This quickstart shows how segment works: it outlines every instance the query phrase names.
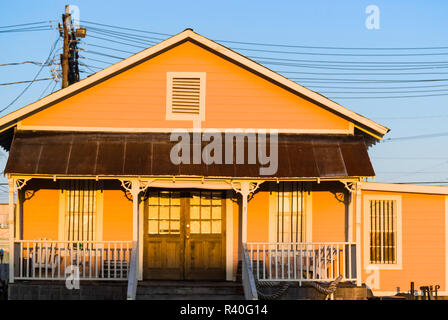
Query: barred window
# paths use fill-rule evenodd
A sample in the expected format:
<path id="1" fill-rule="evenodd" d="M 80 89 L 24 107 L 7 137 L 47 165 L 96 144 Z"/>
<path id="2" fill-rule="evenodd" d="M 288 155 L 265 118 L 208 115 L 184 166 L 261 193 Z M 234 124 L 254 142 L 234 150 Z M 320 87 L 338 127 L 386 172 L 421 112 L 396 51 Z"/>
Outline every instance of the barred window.
<path id="1" fill-rule="evenodd" d="M 304 210 L 303 183 L 299 182 L 284 182 L 277 184 L 277 208 L 275 218 L 276 226 L 277 242 L 301 242 L 305 241 L 305 219 Z"/>
<path id="2" fill-rule="evenodd" d="M 397 200 L 369 200 L 370 215 L 369 219 L 370 231 L 369 235 L 370 237 L 369 241 L 370 245 L 370 264 L 397 264 L 397 235 L 398 231 L 397 216 Z"/>
<path id="3" fill-rule="evenodd" d="M 65 204 L 65 212 L 64 231 L 65 239 L 69 241 L 92 241 L 96 240 L 97 210 L 97 198 L 96 194 L 97 188 L 97 182 L 90 180 L 71 180 L 66 183 L 65 188 L 66 193 Z"/>

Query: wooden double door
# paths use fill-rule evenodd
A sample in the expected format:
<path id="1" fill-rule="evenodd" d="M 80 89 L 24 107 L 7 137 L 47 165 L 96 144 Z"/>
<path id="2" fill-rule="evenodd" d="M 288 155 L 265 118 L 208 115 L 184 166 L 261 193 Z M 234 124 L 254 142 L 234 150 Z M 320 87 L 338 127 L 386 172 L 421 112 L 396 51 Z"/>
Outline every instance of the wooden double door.
<path id="1" fill-rule="evenodd" d="M 217 191 L 196 191 L 156 190 L 152 189 L 144 204 L 144 279 L 198 280 L 225 280 L 225 275 L 225 192 Z"/>

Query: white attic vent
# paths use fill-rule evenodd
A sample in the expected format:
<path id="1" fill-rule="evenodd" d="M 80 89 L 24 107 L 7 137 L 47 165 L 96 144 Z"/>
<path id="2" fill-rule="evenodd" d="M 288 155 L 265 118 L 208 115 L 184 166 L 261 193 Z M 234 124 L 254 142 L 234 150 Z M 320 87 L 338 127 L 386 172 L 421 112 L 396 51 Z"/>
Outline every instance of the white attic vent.
<path id="1" fill-rule="evenodd" d="M 167 101 L 166 120 L 180 120 L 205 121 L 205 72 L 167 72 Z"/>

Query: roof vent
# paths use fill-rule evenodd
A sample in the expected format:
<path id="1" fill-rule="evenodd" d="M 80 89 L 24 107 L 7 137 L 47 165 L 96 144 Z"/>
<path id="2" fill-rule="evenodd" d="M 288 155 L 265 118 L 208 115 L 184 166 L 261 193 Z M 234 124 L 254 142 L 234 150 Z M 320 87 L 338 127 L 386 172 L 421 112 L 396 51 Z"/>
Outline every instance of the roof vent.
<path id="1" fill-rule="evenodd" d="M 205 73 L 167 72 L 167 120 L 205 120 Z"/>

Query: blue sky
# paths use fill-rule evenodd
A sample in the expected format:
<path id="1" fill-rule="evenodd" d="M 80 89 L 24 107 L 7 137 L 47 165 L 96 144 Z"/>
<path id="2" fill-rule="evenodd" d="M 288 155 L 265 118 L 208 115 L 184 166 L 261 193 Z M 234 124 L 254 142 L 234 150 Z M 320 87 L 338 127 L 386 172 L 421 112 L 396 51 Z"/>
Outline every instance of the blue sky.
<path id="1" fill-rule="evenodd" d="M 66 3 L 79 6 L 81 20 L 172 34 L 178 33 L 188 27 L 212 39 L 311 46 L 350 47 L 423 47 L 448 46 L 446 34 L 448 27 L 448 1 L 391 1 L 331 1 L 327 0 L 303 1 L 135 1 L 66 1 L 47 0 L 43 1 L 4 1 L 0 13 L 0 26 L 48 20 L 59 21 Z M 377 173 L 376 181 L 448 181 L 448 151 L 446 147 L 448 136 L 438 138 L 418 139 L 380 143 L 369 150 Z M 448 95 L 414 98 L 384 99 L 333 99 L 346 107 L 393 129 L 387 136 L 392 138 L 443 132 L 448 131 L 445 124 L 448 119 Z M 57 30 L 46 31 L 15 33 L 0 33 L 0 64 L 27 60 L 44 61 L 57 36 Z M 448 55 L 391 57 L 351 57 L 313 56 L 239 51 L 245 54 L 293 59 L 335 60 L 392 62 L 421 61 L 448 61 Z M 20 66 L 0 67 L 0 83 L 33 79 L 40 66 L 30 65 Z M 1 115 L 37 100 L 50 82 L 44 81 L 35 84 L 9 109 Z M 369 30 L 365 27 L 366 7 L 372 4 L 380 8 L 380 30 Z M 0 86 L 0 109 L 9 104 L 20 92 L 24 85 Z M 438 74 L 406 76 L 405 79 L 438 78 L 448 78 L 448 68 L 431 70 Z M 332 72 L 325 69 L 313 70 L 271 65 L 271 69 L 281 71 Z M 81 47 L 106 52 L 89 46 L 89 44 L 105 44 L 88 36 Z M 385 79 L 384 76 L 361 75 L 353 78 Z M 339 51 L 313 49 L 309 52 L 327 53 Z M 39 77 L 51 76 L 48 66 Z M 127 46 L 113 45 L 116 49 L 129 50 Z M 299 74 L 285 74 L 291 77 L 305 77 Z M 283 49 L 291 51 L 306 51 L 307 49 Z M 332 98 L 343 94 L 324 94 Z M 430 52 L 448 53 L 448 49 Z M 442 83 L 447 85 L 438 89 L 448 89 L 448 81 Z M 101 63 L 90 63 L 103 68 Z M 392 78 L 400 79 L 405 77 L 398 75 Z M 299 81 L 306 86 L 311 84 Z"/>

